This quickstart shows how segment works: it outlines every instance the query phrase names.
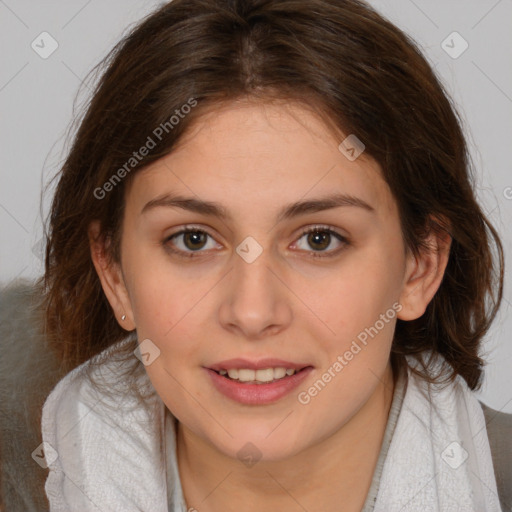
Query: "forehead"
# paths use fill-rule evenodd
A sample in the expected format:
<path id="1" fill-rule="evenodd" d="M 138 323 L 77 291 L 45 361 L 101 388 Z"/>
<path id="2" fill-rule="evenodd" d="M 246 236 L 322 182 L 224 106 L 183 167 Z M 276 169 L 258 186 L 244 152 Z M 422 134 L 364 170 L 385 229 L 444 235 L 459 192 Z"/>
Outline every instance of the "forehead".
<path id="1" fill-rule="evenodd" d="M 135 175 L 127 195 L 127 202 L 141 211 L 145 203 L 166 192 L 195 197 L 238 207 L 251 203 L 252 210 L 278 208 L 283 204 L 339 192 L 359 197 L 383 212 L 391 212 L 395 207 L 391 193 L 382 176 L 380 167 L 376 161 L 363 153 L 352 162 L 338 147 L 341 141 L 350 134 L 334 133 L 317 114 L 294 102 L 268 103 L 244 101 L 224 105 L 199 117 L 180 141 L 176 149 Z"/>

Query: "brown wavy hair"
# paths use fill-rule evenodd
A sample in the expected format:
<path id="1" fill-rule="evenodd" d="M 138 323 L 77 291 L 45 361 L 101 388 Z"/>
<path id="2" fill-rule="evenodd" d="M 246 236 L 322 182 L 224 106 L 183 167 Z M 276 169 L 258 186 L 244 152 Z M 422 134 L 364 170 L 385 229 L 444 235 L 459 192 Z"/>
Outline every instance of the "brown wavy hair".
<path id="1" fill-rule="evenodd" d="M 48 219 L 44 275 L 39 281 L 48 339 L 66 372 L 126 337 L 106 299 L 91 259 L 87 230 L 92 220 L 101 221 L 101 238 L 107 245 L 109 260 L 120 262 L 120 233 L 126 189 L 137 172 L 175 149 L 190 126 L 206 112 L 242 97 L 264 101 L 281 100 L 298 102 L 317 113 L 333 129 L 356 134 L 366 145 L 365 154 L 377 161 L 397 203 L 405 246 L 415 254 L 426 248 L 425 241 L 431 230 L 448 231 L 452 239 L 448 264 L 440 288 L 421 317 L 413 321 L 397 321 L 391 354 L 394 369 L 403 365 L 411 354 L 423 364 L 422 377 L 431 380 L 428 370 L 431 361 L 423 361 L 423 353 L 442 354 L 450 366 L 447 378 L 463 377 L 471 389 L 480 388 L 484 362 L 480 356 L 481 342 L 500 306 L 503 288 L 503 248 L 497 233 L 475 200 L 474 173 L 457 108 L 414 41 L 362 0 L 174 0 L 139 22 L 92 72 L 102 74 L 76 125 L 72 145 L 60 172 Z M 194 98 L 198 105 L 162 134 L 160 142 L 99 200 L 97 192 L 145 143 L 154 130 Z M 131 352 L 136 345 L 135 336 L 125 353 L 138 363 Z"/>

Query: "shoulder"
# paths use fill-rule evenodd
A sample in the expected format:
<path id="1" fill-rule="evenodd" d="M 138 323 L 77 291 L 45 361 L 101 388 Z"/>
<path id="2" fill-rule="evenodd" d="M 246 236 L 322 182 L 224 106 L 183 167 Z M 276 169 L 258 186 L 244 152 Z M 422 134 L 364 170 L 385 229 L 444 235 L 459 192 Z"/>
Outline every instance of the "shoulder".
<path id="1" fill-rule="evenodd" d="M 164 405 L 155 393 L 143 404 L 132 392 L 133 388 L 123 383 L 124 370 L 134 361 L 119 361 L 114 357 L 105 357 L 113 352 L 114 347 L 79 366 L 59 381 L 48 397 L 43 407 L 42 430 L 46 461 L 50 470 L 45 487 L 52 511 L 91 511 L 91 503 L 101 503 L 105 510 L 120 510 L 147 509 L 160 510 L 165 499 L 165 474 L 162 450 Z M 147 383 L 149 379 L 142 367 L 141 377 Z"/>
<path id="2" fill-rule="evenodd" d="M 80 430 L 94 422 L 101 421 L 103 431 L 108 427 L 128 427 L 133 420 L 145 418 L 157 404 L 157 396 L 153 389 L 146 373 L 134 355 L 127 357 L 134 340 L 126 338 L 120 342 L 116 343 L 74 369 L 59 380 L 47 397 L 43 407 L 42 418 L 42 426 L 43 434 L 58 436 L 67 424 L 79 421 L 75 426 L 75 430 Z"/>
<path id="3" fill-rule="evenodd" d="M 481 406 L 485 417 L 487 432 L 493 460 L 493 464 L 501 503 L 504 510 L 508 510 L 512 509 L 512 414 L 496 411 L 480 401 Z"/>
<path id="4" fill-rule="evenodd" d="M 506 444 L 512 450 L 511 442 L 512 440 L 512 414 L 495 410 L 482 402 L 479 401 L 485 416 L 488 434 L 493 436 L 494 442 L 503 443 L 501 446 L 505 447 Z"/>
<path id="5" fill-rule="evenodd" d="M 98 373 L 111 373 L 111 363 L 105 362 L 100 366 L 95 367 L 94 362 L 98 360 L 98 356 L 83 363 L 61 378 L 56 384 L 48 395 L 43 405 L 42 411 L 41 428 L 46 463 L 54 473 L 66 473 L 66 466 L 80 451 L 82 443 L 89 443 L 94 437 L 93 430 L 98 429 L 106 419 L 115 420 L 116 416 L 105 412 L 109 395 L 102 396 L 102 394 L 109 391 L 109 382 L 104 378 L 100 387 L 94 384 Z M 104 433 L 108 436 L 108 429 L 103 428 Z"/>

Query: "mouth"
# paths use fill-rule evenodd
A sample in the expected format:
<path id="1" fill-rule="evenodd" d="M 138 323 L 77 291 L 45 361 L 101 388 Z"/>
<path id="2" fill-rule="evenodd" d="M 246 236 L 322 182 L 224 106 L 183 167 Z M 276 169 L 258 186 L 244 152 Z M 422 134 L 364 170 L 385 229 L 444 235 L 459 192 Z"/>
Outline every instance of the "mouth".
<path id="1" fill-rule="evenodd" d="M 311 365 L 294 363 L 287 361 L 268 359 L 257 362 L 252 362 L 245 360 L 234 360 L 226 361 L 204 368 L 209 374 L 215 389 L 228 398 L 237 402 L 250 405 L 261 405 L 273 403 L 283 398 L 299 385 L 315 368 Z"/>

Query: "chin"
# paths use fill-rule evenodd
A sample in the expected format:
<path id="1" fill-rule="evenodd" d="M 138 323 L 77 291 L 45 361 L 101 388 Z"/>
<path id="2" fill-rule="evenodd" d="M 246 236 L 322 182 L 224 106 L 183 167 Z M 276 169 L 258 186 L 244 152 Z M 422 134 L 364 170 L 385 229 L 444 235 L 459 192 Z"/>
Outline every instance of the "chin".
<path id="1" fill-rule="evenodd" d="M 218 439 L 210 439 L 215 448 L 229 457 L 240 461 L 250 467 L 258 462 L 276 462 L 287 459 L 297 454 L 301 449 L 297 439 L 300 433 L 291 432 L 284 429 L 280 432 L 274 432 L 269 435 L 270 430 L 261 428 L 257 429 L 239 428 L 241 429 L 228 429 L 233 438 L 224 435 L 222 441 Z"/>

